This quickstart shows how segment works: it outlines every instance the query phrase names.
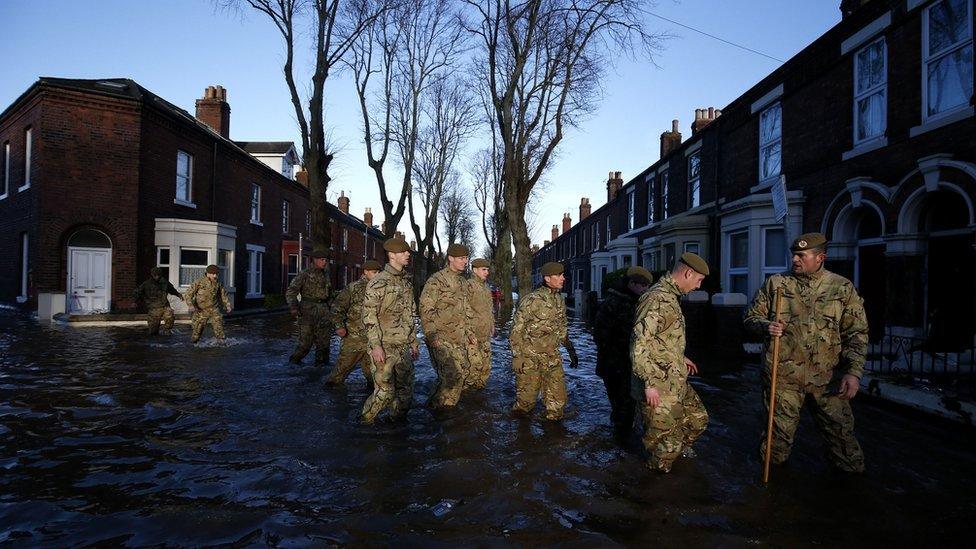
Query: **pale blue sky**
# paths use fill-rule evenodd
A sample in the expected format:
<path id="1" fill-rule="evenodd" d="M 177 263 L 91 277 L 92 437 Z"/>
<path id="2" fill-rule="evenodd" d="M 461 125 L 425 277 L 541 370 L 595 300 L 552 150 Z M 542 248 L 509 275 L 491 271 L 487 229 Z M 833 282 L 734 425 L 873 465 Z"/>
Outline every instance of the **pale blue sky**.
<path id="1" fill-rule="evenodd" d="M 5 51 L 0 88 L 0 109 L 5 108 L 40 76 L 83 78 L 127 77 L 192 113 L 195 101 L 209 84 L 225 86 L 231 108 L 231 139 L 299 141 L 294 114 L 280 70 L 283 48 L 276 30 L 266 18 L 256 13 L 235 14 L 219 11 L 210 0 L 91 0 L 0 0 L 0 31 Z M 659 134 L 669 128 L 672 118 L 680 119 L 682 133 L 688 137 L 695 107 L 723 107 L 776 68 L 779 63 L 651 17 L 650 28 L 675 34 L 656 59 L 657 67 L 647 62 L 622 61 L 604 80 L 605 96 L 598 111 L 563 141 L 559 158 L 548 174 L 549 186 L 538 205 L 533 242 L 540 243 L 568 210 L 576 223 L 580 196 L 589 196 L 595 209 L 606 202 L 605 181 L 608 171 L 621 170 L 626 181 L 658 158 Z M 839 0 L 660 0 L 653 12 L 781 59 L 788 59 L 840 20 Z M 378 223 L 381 217 L 375 180 L 366 164 L 360 136 L 360 115 L 351 81 L 339 76 L 327 84 L 329 125 L 334 139 L 341 147 L 330 192 L 350 191 L 353 212 L 360 216 L 366 206 L 372 207 Z"/>

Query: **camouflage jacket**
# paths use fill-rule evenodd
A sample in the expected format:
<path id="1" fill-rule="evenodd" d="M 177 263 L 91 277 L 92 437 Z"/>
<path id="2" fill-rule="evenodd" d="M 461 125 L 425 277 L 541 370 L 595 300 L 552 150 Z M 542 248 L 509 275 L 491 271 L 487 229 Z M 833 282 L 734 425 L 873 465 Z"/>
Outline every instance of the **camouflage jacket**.
<path id="1" fill-rule="evenodd" d="M 339 292 L 333 301 L 332 316 L 332 323 L 336 329 L 343 328 L 347 330 L 346 340 L 365 343 L 365 329 L 363 323 L 363 301 L 368 280 L 363 277 Z"/>
<path id="2" fill-rule="evenodd" d="M 164 279 L 160 279 L 150 278 L 137 287 L 134 293 L 136 299 L 143 301 L 148 309 L 163 308 L 171 306 L 170 305 L 167 295 L 172 295 L 182 298 L 182 296 L 168 280 Z"/>
<path id="3" fill-rule="evenodd" d="M 286 292 L 286 299 L 288 306 L 293 308 L 298 307 L 299 303 L 298 296 L 301 295 L 303 301 L 318 303 L 327 303 L 331 301 L 332 296 L 331 285 L 327 270 L 311 267 L 299 273 L 289 286 Z"/>
<path id="4" fill-rule="evenodd" d="M 630 353 L 633 375 L 641 381 L 645 387 L 656 388 L 663 393 L 673 393 L 680 390 L 687 380 L 687 368 L 684 362 L 684 355 L 686 343 L 685 320 L 678 300 L 682 294 L 672 276 L 668 272 L 639 299 L 630 347 Z"/>
<path id="5" fill-rule="evenodd" d="M 211 309 L 219 307 L 221 303 L 225 310 L 231 310 L 231 305 L 227 293 L 222 283 L 218 280 L 211 281 L 209 277 L 205 276 L 192 283 L 188 290 L 184 295 L 185 302 L 190 306 L 196 307 L 200 309 Z"/>
<path id="6" fill-rule="evenodd" d="M 417 345 L 416 324 L 416 310 L 411 279 L 405 270 L 398 271 L 389 264 L 368 283 L 364 292 L 362 317 L 368 343 L 370 349 L 392 345 Z"/>
<path id="7" fill-rule="evenodd" d="M 487 284 L 473 275 L 467 282 L 467 319 L 466 324 L 471 335 L 479 341 L 485 341 L 491 338 L 495 327 L 494 304 L 490 289 Z"/>
<path id="8" fill-rule="evenodd" d="M 511 329 L 510 342 L 513 353 L 558 354 L 559 347 L 567 337 L 567 320 L 565 302 L 562 294 L 543 285 L 520 300 Z"/>
<path id="9" fill-rule="evenodd" d="M 597 369 L 598 373 L 604 373 L 609 365 L 608 361 L 613 362 L 615 366 L 629 366 L 630 356 L 630 344 L 636 313 L 636 309 L 639 296 L 635 295 L 625 287 L 609 289 L 607 298 L 601 303 L 594 320 L 592 333 L 594 342 L 597 347 L 598 356 Z"/>
<path id="10" fill-rule="evenodd" d="M 445 267 L 430 277 L 427 281 L 421 293 L 419 307 L 421 325 L 427 341 L 439 339 L 455 343 L 463 343 L 466 333 L 467 281 L 461 273 L 456 273 Z"/>
<path id="11" fill-rule="evenodd" d="M 776 288 L 782 288 L 781 319 L 786 325 L 780 341 L 778 376 L 800 384 L 827 385 L 835 375 L 849 373 L 861 378 L 866 357 L 868 338 L 868 327 L 862 300 L 850 280 L 824 269 L 810 275 L 797 275 L 787 273 L 771 276 L 759 290 L 746 314 L 744 322 L 746 328 L 757 335 L 768 336 L 768 326 L 775 316 L 774 305 Z M 771 367 L 773 346 L 766 344 L 764 359 L 767 368 Z"/>

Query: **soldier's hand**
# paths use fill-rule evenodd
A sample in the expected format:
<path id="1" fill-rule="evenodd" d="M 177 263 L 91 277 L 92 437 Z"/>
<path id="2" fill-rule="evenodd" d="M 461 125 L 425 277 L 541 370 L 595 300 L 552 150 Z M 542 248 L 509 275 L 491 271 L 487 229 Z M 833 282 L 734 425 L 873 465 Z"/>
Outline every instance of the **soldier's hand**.
<path id="1" fill-rule="evenodd" d="M 193 313 L 195 313 L 197 309 L 193 305 L 189 305 L 188 308 L 188 312 L 192 314 Z"/>
<path id="2" fill-rule="evenodd" d="M 420 348 L 416 346 L 412 346 L 410 352 L 411 352 L 411 356 L 413 360 L 418 360 L 420 355 L 419 349 Z"/>
<path id="3" fill-rule="evenodd" d="M 435 338 L 431 338 L 430 337 L 429 342 L 432 348 L 438 348 L 439 346 L 439 341 Z"/>
<path id="4" fill-rule="evenodd" d="M 688 358 L 684 356 L 685 365 L 690 375 L 697 375 L 699 370 L 696 364 Z"/>
<path id="5" fill-rule="evenodd" d="M 370 352 L 373 362 L 378 365 L 385 363 L 385 353 L 381 347 L 375 347 Z"/>
<path id="6" fill-rule="evenodd" d="M 228 314 L 229 314 L 233 311 L 233 307 L 227 307 L 226 312 Z"/>
<path id="7" fill-rule="evenodd" d="M 859 389 L 859 379 L 855 376 L 851 374 L 845 374 L 842 379 L 838 391 L 839 398 L 843 400 L 850 400 L 856 395 Z"/>
<path id="8" fill-rule="evenodd" d="M 344 328 L 336 328 L 335 333 L 340 337 L 346 337 L 347 333 L 348 333 L 346 329 Z"/>
<path id="9" fill-rule="evenodd" d="M 659 391 L 655 388 L 649 387 L 645 387 L 645 400 L 647 404 L 653 408 L 656 408 L 660 403 L 660 396 Z"/>
<path id="10" fill-rule="evenodd" d="M 782 321 L 774 321 L 769 324 L 768 328 L 768 332 L 770 336 L 777 337 L 782 336 L 785 328 L 785 323 Z"/>

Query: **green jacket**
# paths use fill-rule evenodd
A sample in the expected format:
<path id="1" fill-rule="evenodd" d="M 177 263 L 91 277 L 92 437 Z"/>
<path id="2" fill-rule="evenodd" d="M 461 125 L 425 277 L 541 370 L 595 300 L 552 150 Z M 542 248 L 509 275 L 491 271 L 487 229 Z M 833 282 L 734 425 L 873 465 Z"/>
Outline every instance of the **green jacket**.
<path id="1" fill-rule="evenodd" d="M 209 277 L 205 276 L 192 283 L 184 296 L 185 303 L 190 306 L 206 310 L 217 308 L 222 304 L 225 310 L 229 310 L 232 308 L 226 291 L 223 284 L 216 280 L 211 281 Z"/>
<path id="2" fill-rule="evenodd" d="M 148 309 L 164 308 L 170 306 L 167 295 L 173 295 L 180 298 L 184 297 L 179 292 L 168 280 L 161 278 L 150 278 L 138 286 L 134 293 L 135 299 L 143 301 Z"/>
<path id="3" fill-rule="evenodd" d="M 364 277 L 347 286 L 337 294 L 333 302 L 332 313 L 332 324 L 336 329 L 343 328 L 348 331 L 344 339 L 350 343 L 359 343 L 365 345 L 366 341 L 366 335 L 363 320 L 363 303 L 368 280 Z"/>
<path id="4" fill-rule="evenodd" d="M 597 373 L 602 375 L 623 369 L 629 377 L 630 369 L 630 344 L 635 321 L 638 296 L 622 285 L 608 290 L 608 295 L 600 305 L 594 320 L 592 332 L 594 342 L 597 347 Z"/>
<path id="5" fill-rule="evenodd" d="M 567 337 L 567 320 L 565 302 L 562 294 L 543 285 L 521 299 L 515 313 L 510 336 L 510 342 L 513 353 L 518 354 L 527 352 L 537 354 L 558 354 L 559 346 L 563 344 Z"/>
<path id="6" fill-rule="evenodd" d="M 453 343 L 463 343 L 467 329 L 467 282 L 462 273 L 456 273 L 446 266 L 430 277 L 425 284 L 420 297 L 419 309 L 421 325 L 427 341 L 438 339 Z"/>
<path id="7" fill-rule="evenodd" d="M 666 394 L 677 392 L 687 381 L 687 368 L 684 362 L 686 341 L 684 316 L 679 301 L 682 294 L 672 276 L 668 272 L 639 299 L 630 347 L 630 354 L 633 375 L 646 387 L 655 388 Z"/>
<path id="8" fill-rule="evenodd" d="M 301 295 L 303 301 L 321 303 L 326 303 L 330 302 L 332 297 L 331 284 L 326 269 L 320 269 L 311 267 L 298 274 L 289 286 L 286 292 L 286 300 L 289 307 L 296 308 L 299 304 L 298 296 Z"/>
<path id="9" fill-rule="evenodd" d="M 389 264 L 366 285 L 363 301 L 363 320 L 369 349 L 378 347 L 383 348 L 393 345 L 406 345 L 417 346 L 416 323 L 417 314 L 411 279 L 405 270 L 398 271 Z"/>
<path id="10" fill-rule="evenodd" d="M 472 336 L 479 341 L 487 341 L 492 335 L 495 327 L 494 304 L 490 289 L 487 284 L 473 275 L 467 282 L 466 287 L 467 296 L 466 305 L 466 326 Z"/>

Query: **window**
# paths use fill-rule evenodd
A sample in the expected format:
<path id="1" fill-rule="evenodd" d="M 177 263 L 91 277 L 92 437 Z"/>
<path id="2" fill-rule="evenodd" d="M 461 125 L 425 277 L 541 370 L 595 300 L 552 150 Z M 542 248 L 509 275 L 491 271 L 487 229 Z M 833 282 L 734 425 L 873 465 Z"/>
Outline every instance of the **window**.
<path id="1" fill-rule="evenodd" d="M 25 302 L 28 297 L 30 277 L 29 258 L 29 236 L 27 232 L 21 233 L 20 282 L 20 294 L 17 301 L 21 302 Z"/>
<path id="2" fill-rule="evenodd" d="M 646 178 L 647 192 L 647 223 L 650 224 L 654 222 L 655 218 L 654 214 L 655 204 L 655 189 L 653 176 L 649 176 Z"/>
<path id="3" fill-rule="evenodd" d="M 629 255 L 624 255 L 623 258 L 623 267 L 627 267 L 631 266 L 632 262 L 632 257 Z"/>
<path id="4" fill-rule="evenodd" d="M 287 258 L 287 265 L 286 282 L 285 287 L 287 288 L 296 277 L 299 273 L 299 258 L 298 254 L 289 254 Z"/>
<path id="5" fill-rule="evenodd" d="M 25 190 L 29 188 L 31 184 L 32 146 L 32 128 L 29 127 L 25 129 L 24 136 L 25 141 L 24 158 L 24 178 L 23 185 L 17 190 L 20 191 Z"/>
<path id="6" fill-rule="evenodd" d="M 925 118 L 935 117 L 968 106 L 973 95 L 972 0 L 940 0 L 925 9 L 923 21 L 923 73 L 924 83 L 923 90 Z"/>
<path id="7" fill-rule="evenodd" d="M 606 244 L 608 247 L 611 239 L 611 220 L 609 214 L 606 219 Z"/>
<path id="8" fill-rule="evenodd" d="M 672 269 L 675 265 L 677 261 L 676 250 L 675 244 L 671 243 L 672 244 L 667 244 L 663 247 L 664 259 L 665 263 L 663 267 L 666 269 Z"/>
<path id="9" fill-rule="evenodd" d="M 781 136 L 782 130 L 781 111 L 781 104 L 777 102 L 763 111 L 760 116 L 759 155 L 759 180 L 763 182 L 779 176 L 781 172 Z"/>
<path id="10" fill-rule="evenodd" d="M 684 252 L 688 252 L 693 253 L 700 256 L 700 243 L 696 241 L 690 242 L 685 242 L 683 246 Z"/>
<path id="11" fill-rule="evenodd" d="M 257 184 L 252 184 L 251 203 L 251 216 L 250 223 L 258 225 L 262 225 L 261 220 L 261 187 Z"/>
<path id="12" fill-rule="evenodd" d="M 348 230 L 347 228 L 343 228 L 342 235 L 342 249 L 343 251 L 348 250 Z"/>
<path id="13" fill-rule="evenodd" d="M 788 256 L 784 229 L 780 228 L 767 228 L 763 230 L 763 280 L 774 274 L 783 273 L 787 268 L 787 258 Z"/>
<path id="14" fill-rule="evenodd" d="M 229 288 L 233 287 L 233 270 L 231 267 L 233 264 L 233 253 L 231 250 L 219 249 L 217 257 L 217 265 L 219 270 L 218 279 L 224 286 Z"/>
<path id="15" fill-rule="evenodd" d="M 669 214 L 668 202 L 669 196 L 669 172 L 666 171 L 659 174 L 660 182 L 660 196 L 661 220 L 667 219 Z"/>
<path id="16" fill-rule="evenodd" d="M 595 230 L 594 237 L 595 235 L 594 245 L 594 249 L 599 249 L 601 241 L 600 229 L 600 225 L 599 224 L 595 224 L 594 226 Z"/>
<path id="17" fill-rule="evenodd" d="M 307 210 L 305 218 L 305 236 L 310 238 L 311 234 L 311 210 Z"/>
<path id="18" fill-rule="evenodd" d="M 700 167 L 700 153 L 696 153 L 689 157 L 688 162 L 688 183 L 689 209 L 700 206 L 701 192 Z"/>
<path id="19" fill-rule="evenodd" d="M 194 281 L 206 275 L 206 268 L 209 263 L 209 251 L 205 249 L 196 249 L 180 248 L 180 259 L 179 282 L 180 286 L 189 286 Z"/>
<path id="20" fill-rule="evenodd" d="M 192 155 L 180 150 L 177 153 L 175 202 L 179 204 L 192 205 Z"/>
<path id="21" fill-rule="evenodd" d="M 729 235 L 729 240 L 730 260 L 728 272 L 729 281 L 728 288 L 728 292 L 733 293 L 740 293 L 748 295 L 748 259 L 749 251 L 748 232 L 743 231 L 741 232 L 733 233 Z"/>
<path id="22" fill-rule="evenodd" d="M 577 269 L 576 274 L 576 289 L 580 290 L 584 290 L 584 269 Z"/>
<path id="23" fill-rule="evenodd" d="M 8 196 L 10 175 L 10 142 L 4 143 L 3 164 L 3 181 L 2 192 L 0 192 L 0 199 L 6 198 Z"/>
<path id="24" fill-rule="evenodd" d="M 170 248 L 166 247 L 157 247 L 157 261 L 156 266 L 164 270 L 164 276 L 167 280 L 169 279 L 170 259 Z"/>
<path id="25" fill-rule="evenodd" d="M 247 289 L 246 298 L 255 298 L 263 296 L 262 290 L 263 286 L 263 259 L 265 248 L 262 246 L 247 244 L 248 256 L 247 283 Z"/>
<path id="26" fill-rule="evenodd" d="M 882 37 L 861 49 L 854 57 L 854 143 L 858 144 L 884 135 L 886 128 L 886 72 L 886 38 Z"/>
<path id="27" fill-rule="evenodd" d="M 635 218 L 635 192 L 632 190 L 628 195 L 628 232 L 634 228 Z"/>
<path id="28" fill-rule="evenodd" d="M 287 200 L 283 200 L 282 203 L 281 213 L 282 219 L 282 233 L 286 234 L 290 233 L 290 202 Z"/>

